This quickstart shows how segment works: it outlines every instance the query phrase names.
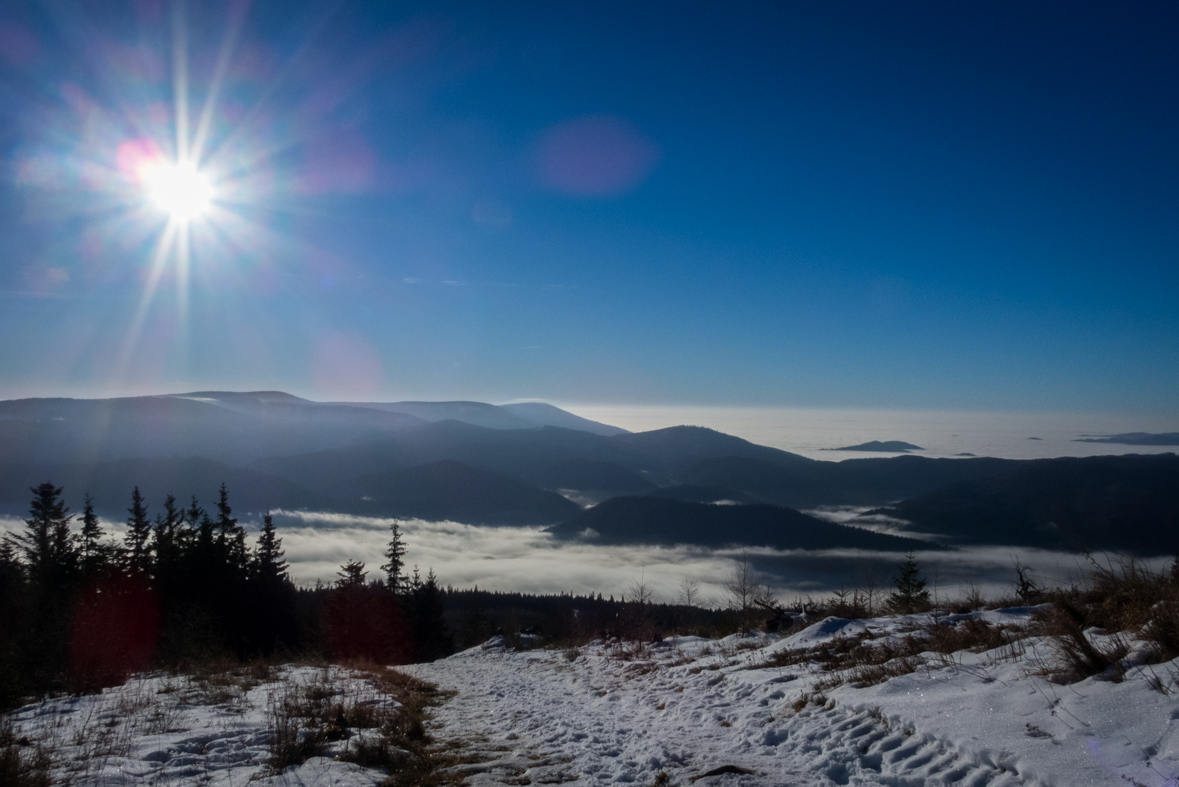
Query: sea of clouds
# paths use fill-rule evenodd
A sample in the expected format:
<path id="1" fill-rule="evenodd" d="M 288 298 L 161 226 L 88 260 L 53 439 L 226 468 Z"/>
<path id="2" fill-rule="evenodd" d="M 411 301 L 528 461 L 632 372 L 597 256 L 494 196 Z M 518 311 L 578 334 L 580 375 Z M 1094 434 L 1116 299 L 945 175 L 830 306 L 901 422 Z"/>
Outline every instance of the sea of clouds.
<path id="1" fill-rule="evenodd" d="M 704 601 L 724 605 L 726 579 L 740 562 L 747 559 L 784 603 L 805 596 L 820 597 L 842 589 L 869 588 L 886 593 L 903 555 L 850 549 L 817 550 L 779 550 L 767 548 L 710 549 L 690 546 L 618 546 L 556 540 L 540 527 L 482 527 L 447 521 L 438 522 L 411 519 L 397 520 L 407 549 L 406 560 L 411 573 L 415 565 L 423 576 L 432 569 L 443 586 L 532 593 L 599 593 L 621 597 L 637 582 L 644 582 L 661 601 L 675 602 L 684 579 L 697 581 Z M 379 579 L 393 519 L 320 512 L 276 511 L 275 516 L 292 579 L 301 586 L 335 582 L 342 564 L 352 560 L 364 561 L 370 579 Z M 965 548 L 952 551 L 932 549 L 914 553 L 932 590 L 942 598 L 952 598 L 974 588 L 992 598 L 1012 594 L 1015 561 L 1029 567 L 1042 586 L 1082 583 L 1088 566 L 1082 556 L 1054 551 L 1003 546 Z M 102 521 L 108 535 L 121 540 L 126 526 L 121 522 Z M 0 532 L 23 529 L 22 519 L 0 517 Z M 1144 562 L 1153 569 L 1165 569 L 1170 559 L 1160 558 Z M 827 511 L 829 518 L 846 519 L 851 510 Z M 880 529 L 902 532 L 894 523 L 881 523 Z M 1102 563 L 1121 559 L 1116 555 L 1101 555 Z"/>

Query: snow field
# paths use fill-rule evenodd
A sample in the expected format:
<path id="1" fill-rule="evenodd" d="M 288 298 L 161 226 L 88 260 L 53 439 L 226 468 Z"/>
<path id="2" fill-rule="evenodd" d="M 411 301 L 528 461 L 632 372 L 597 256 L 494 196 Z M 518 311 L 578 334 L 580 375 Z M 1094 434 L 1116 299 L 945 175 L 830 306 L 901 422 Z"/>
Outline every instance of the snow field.
<path id="1" fill-rule="evenodd" d="M 850 683 L 817 690 L 836 681 L 804 651 L 843 636 L 873 635 L 875 645 L 901 639 L 929 621 L 928 615 L 853 621 L 828 618 L 786 639 L 754 635 L 711 642 L 689 637 L 672 638 L 639 653 L 617 643 L 595 642 L 577 652 L 505 650 L 501 638 L 435 663 L 407 668 L 413 674 L 459 693 L 435 713 L 445 735 L 465 737 L 482 762 L 458 767 L 472 785 L 585 783 L 674 784 L 809 785 L 968 785 L 998 787 L 1010 785 L 1175 785 L 1179 770 L 1178 703 L 1175 698 L 1177 663 L 1131 667 L 1121 682 L 1093 678 L 1063 687 L 1038 674 L 1053 657 L 1051 643 L 1037 636 L 982 653 L 920 653 L 916 670 L 861 689 Z M 1032 609 L 949 616 L 944 626 L 975 618 L 1010 627 L 1028 626 Z M 725 765 L 749 772 L 702 776 Z"/>
<path id="2" fill-rule="evenodd" d="M 1132 641 L 1121 680 L 1105 675 L 1062 686 L 1043 676 L 1055 657 L 1052 641 L 1034 634 L 989 651 L 906 652 L 907 666 L 858 683 L 854 669 L 830 670 L 825 654 L 855 644 L 875 648 L 899 647 L 936 626 L 961 626 L 977 620 L 1029 634 L 1032 608 L 940 617 L 935 625 L 928 615 L 849 621 L 829 617 L 785 638 L 755 634 L 715 640 L 679 636 L 646 647 L 601 640 L 575 650 L 509 650 L 501 638 L 435 663 L 399 668 L 457 694 L 432 712 L 431 732 L 440 747 L 462 755 L 447 773 L 472 785 L 512 784 L 763 785 L 922 785 L 1086 787 L 1097 785 L 1176 787 L 1179 770 L 1179 663 L 1145 664 L 1143 644 Z M 315 743 L 313 757 L 276 773 L 270 756 L 280 731 L 300 743 L 314 730 L 307 720 L 278 710 L 318 697 L 353 709 L 400 707 L 367 674 L 340 668 L 290 666 L 268 670 L 249 668 L 200 676 L 145 675 L 97 695 L 53 699 L 20 708 L 6 717 L 14 735 L 49 753 L 55 783 L 73 785 L 378 785 L 388 774 L 345 761 L 377 733 L 349 727 Z M 1092 629 L 1089 638 L 1100 644 L 1106 636 Z"/>
<path id="3" fill-rule="evenodd" d="M 244 785 L 372 787 L 387 778 L 385 772 L 334 759 L 364 739 L 368 731 L 348 729 L 343 739 L 328 744 L 319 755 L 277 773 L 270 767 L 277 708 L 296 694 L 317 691 L 347 705 L 377 704 L 397 708 L 397 703 L 361 674 L 337 668 L 282 667 L 261 679 L 245 674 L 220 674 L 202 677 L 159 675 L 141 676 L 96 695 L 53 699 L 22 707 L 8 716 L 15 735 L 37 743 L 51 758 L 53 783 L 86 787 L 114 787 L 148 785 Z"/>

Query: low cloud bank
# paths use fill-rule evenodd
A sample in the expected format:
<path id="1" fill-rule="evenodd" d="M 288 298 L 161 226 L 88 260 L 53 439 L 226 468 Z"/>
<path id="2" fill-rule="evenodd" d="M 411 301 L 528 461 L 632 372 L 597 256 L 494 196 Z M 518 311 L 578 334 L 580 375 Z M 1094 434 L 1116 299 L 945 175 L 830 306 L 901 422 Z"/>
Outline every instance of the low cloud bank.
<path id="1" fill-rule="evenodd" d="M 592 592 L 619 597 L 640 579 L 653 589 L 659 601 L 675 601 L 682 579 L 695 578 L 706 601 L 723 605 L 725 578 L 745 556 L 784 602 L 806 595 L 821 596 L 841 588 L 872 587 L 886 594 L 901 555 L 860 550 L 785 551 L 766 548 L 712 550 L 697 547 L 625 546 L 559 542 L 536 527 L 481 527 L 446 521 L 400 520 L 410 568 L 416 564 L 423 575 L 432 568 L 443 586 L 529 593 Z M 341 565 L 349 560 L 363 560 L 372 580 L 378 578 L 393 519 L 326 513 L 275 511 L 275 518 L 294 582 L 306 586 L 334 581 Z M 991 598 L 1011 593 L 1016 559 L 1031 569 L 1038 583 L 1046 586 L 1082 582 L 1086 566 L 1081 555 L 1015 547 L 973 547 L 952 552 L 926 551 L 915 553 L 931 589 L 944 598 L 953 598 L 972 585 Z M 22 519 L 0 517 L 0 532 L 24 529 Z M 102 521 L 108 535 L 122 537 L 124 523 Z M 1169 558 L 1142 561 L 1155 570 L 1166 568 Z M 1116 561 L 1118 556 L 1098 556 L 1103 561 Z"/>
<path id="2" fill-rule="evenodd" d="M 673 601 L 685 576 L 698 580 L 704 596 L 722 604 L 725 578 L 745 555 L 783 600 L 806 595 L 823 595 L 839 589 L 871 586 L 887 592 L 901 555 L 860 550 L 785 551 L 766 548 L 711 550 L 697 547 L 623 546 L 558 542 L 539 528 L 521 527 L 486 528 L 456 522 L 401 521 L 409 565 L 417 564 L 423 573 L 432 567 L 443 585 L 529 593 L 597 592 L 618 597 L 640 579 L 652 587 L 660 600 Z M 342 562 L 360 558 L 372 572 L 378 572 L 392 519 L 309 512 L 276 512 L 293 577 L 302 584 L 333 581 Z M 990 597 L 1011 593 L 1016 559 L 1030 568 L 1042 585 L 1070 584 L 1082 581 L 1085 566 L 1080 555 L 1014 547 L 974 547 L 951 552 L 929 550 L 915 554 L 933 591 L 935 583 L 940 596 L 953 597 L 972 585 Z M 1162 569 L 1169 560 L 1145 561 L 1151 568 Z"/>

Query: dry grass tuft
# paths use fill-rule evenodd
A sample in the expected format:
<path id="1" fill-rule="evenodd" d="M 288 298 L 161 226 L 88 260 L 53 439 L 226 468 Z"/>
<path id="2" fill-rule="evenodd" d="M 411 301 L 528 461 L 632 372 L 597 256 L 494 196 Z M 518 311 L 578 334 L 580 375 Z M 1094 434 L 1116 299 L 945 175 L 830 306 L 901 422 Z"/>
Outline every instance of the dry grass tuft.
<path id="1" fill-rule="evenodd" d="M 1120 680 L 1124 672 L 1120 663 L 1129 649 L 1123 637 L 1115 634 L 1106 645 L 1096 645 L 1085 633 L 1084 625 L 1086 618 L 1085 613 L 1068 599 L 1059 599 L 1043 617 L 1044 631 L 1052 637 L 1055 659 L 1047 664 L 1043 671 L 1061 683 L 1072 683 L 1096 675 L 1104 675 L 1113 680 Z"/>

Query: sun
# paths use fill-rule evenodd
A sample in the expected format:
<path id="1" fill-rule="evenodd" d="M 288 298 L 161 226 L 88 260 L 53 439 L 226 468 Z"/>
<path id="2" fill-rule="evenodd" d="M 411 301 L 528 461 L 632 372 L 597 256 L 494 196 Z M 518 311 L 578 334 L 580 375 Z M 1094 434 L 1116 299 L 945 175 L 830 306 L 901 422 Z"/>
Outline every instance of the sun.
<path id="1" fill-rule="evenodd" d="M 142 174 L 142 179 L 147 191 L 148 201 L 152 206 L 168 215 L 170 219 L 179 223 L 187 223 L 199 218 L 208 212 L 213 203 L 215 191 L 209 178 L 192 163 L 183 161 L 176 162 L 162 161 L 149 166 Z"/>

